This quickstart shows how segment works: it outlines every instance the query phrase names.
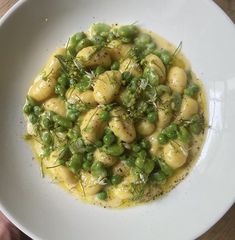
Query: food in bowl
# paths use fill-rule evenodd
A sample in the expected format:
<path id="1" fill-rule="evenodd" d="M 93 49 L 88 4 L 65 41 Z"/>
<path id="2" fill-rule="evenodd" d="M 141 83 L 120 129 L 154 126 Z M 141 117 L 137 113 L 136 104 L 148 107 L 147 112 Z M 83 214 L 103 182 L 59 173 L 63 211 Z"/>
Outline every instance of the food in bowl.
<path id="1" fill-rule="evenodd" d="M 198 157 L 205 137 L 207 121 L 206 112 L 206 98 L 202 84 L 192 71 L 189 63 L 180 51 L 182 43 L 176 48 L 166 40 L 148 30 L 139 29 L 135 24 L 122 26 L 97 23 L 92 25 L 87 33 L 79 32 L 70 37 L 66 46 L 55 51 L 37 76 L 29 89 L 23 109 L 27 124 L 27 132 L 26 139 L 30 141 L 34 153 L 41 166 L 42 175 L 47 174 L 57 183 L 73 194 L 89 203 L 109 207 L 126 207 L 150 201 L 169 191 L 185 177 Z"/>

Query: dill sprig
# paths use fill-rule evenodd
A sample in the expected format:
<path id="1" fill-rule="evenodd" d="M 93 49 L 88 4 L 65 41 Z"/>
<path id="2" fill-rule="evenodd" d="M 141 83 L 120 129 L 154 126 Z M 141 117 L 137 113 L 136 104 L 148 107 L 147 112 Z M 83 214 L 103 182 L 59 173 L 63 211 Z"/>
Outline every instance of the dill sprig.
<path id="1" fill-rule="evenodd" d="M 182 42 L 181 40 L 178 46 L 175 50 L 173 54 L 172 53 L 172 58 L 173 58 L 178 54 L 179 54 L 182 48 Z"/>

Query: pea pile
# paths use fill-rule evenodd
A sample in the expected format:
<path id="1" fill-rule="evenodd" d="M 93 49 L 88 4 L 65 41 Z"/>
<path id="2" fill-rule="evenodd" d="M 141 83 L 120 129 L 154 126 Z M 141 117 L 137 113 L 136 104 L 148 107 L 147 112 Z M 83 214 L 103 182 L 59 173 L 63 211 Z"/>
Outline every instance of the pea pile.
<path id="1" fill-rule="evenodd" d="M 55 53 L 39 74 L 28 92 L 23 110 L 28 123 L 28 138 L 35 140 L 41 144 L 40 158 L 44 169 L 58 169 L 62 170 L 73 179 L 73 185 L 82 185 L 84 196 L 90 195 L 101 201 L 107 201 L 114 197 L 135 202 L 149 200 L 155 197 L 154 188 L 160 188 L 177 169 L 185 164 L 193 141 L 197 136 L 204 133 L 205 122 L 203 108 L 198 100 L 202 91 L 192 78 L 191 70 L 177 65 L 177 56 L 179 48 L 172 52 L 159 46 L 149 33 L 143 32 L 134 24 L 122 26 L 99 23 L 92 25 L 88 33 L 80 32 L 73 35 L 69 38 L 66 48 L 60 49 Z M 68 177 L 61 180 L 66 182 Z"/>

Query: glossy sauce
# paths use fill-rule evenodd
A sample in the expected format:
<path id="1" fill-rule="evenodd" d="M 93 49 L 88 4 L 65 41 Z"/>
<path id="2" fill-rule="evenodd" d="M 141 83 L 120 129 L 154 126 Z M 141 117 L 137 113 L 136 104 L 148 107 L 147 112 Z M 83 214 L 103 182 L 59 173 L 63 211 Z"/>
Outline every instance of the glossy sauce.
<path id="1" fill-rule="evenodd" d="M 69 184 L 61 181 L 58 172 L 58 168 L 47 168 L 46 161 L 42 164 L 39 156 L 41 152 L 41 144 L 35 140 L 32 140 L 31 143 L 33 152 L 36 158 L 41 166 L 43 172 L 51 177 L 53 183 L 57 183 L 67 191 L 74 195 L 76 199 L 77 198 L 81 199 L 86 202 L 107 207 L 127 207 L 135 205 L 140 203 L 133 201 L 123 201 L 114 196 L 112 192 L 112 186 L 108 192 L 109 197 L 106 201 L 102 201 L 97 199 L 96 195 L 89 196 L 85 196 L 82 185 L 79 180 L 77 184 Z M 205 132 L 193 137 L 194 138 L 193 142 L 190 146 L 189 155 L 186 164 L 181 167 L 174 172 L 173 176 L 168 179 L 166 184 L 158 185 L 155 190 L 155 197 L 146 197 L 146 202 L 156 198 L 168 192 L 187 176 L 192 167 L 195 163 L 199 156 L 202 148 L 206 133 Z M 201 81 L 197 79 L 195 74 L 192 73 L 192 81 L 200 86 L 200 92 L 198 95 L 197 100 L 199 104 L 199 113 L 203 113 L 205 119 L 205 123 L 207 123 L 207 106 L 205 93 Z M 156 34 L 146 30 L 141 30 L 151 35 L 154 40 L 159 48 L 163 48 L 167 50 L 173 54 L 177 48 L 161 37 Z M 174 59 L 174 65 L 178 66 L 182 68 L 187 72 L 192 69 L 189 62 L 181 52 L 179 52 Z"/>

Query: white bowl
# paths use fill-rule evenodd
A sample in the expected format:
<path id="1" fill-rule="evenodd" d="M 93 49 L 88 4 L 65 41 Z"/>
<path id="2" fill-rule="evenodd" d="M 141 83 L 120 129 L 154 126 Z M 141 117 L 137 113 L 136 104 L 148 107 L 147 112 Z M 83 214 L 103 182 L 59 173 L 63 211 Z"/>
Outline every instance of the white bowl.
<path id="1" fill-rule="evenodd" d="M 235 44 L 235 33 L 233 24 L 228 18 L 212 1 L 204 0 L 199 1 L 189 0 L 143 0 L 139 1 L 131 0 L 108 1 L 104 0 L 50 0 L 30 1 L 19 1 L 0 21 L 0 104 L 1 108 L 0 129 L 1 158 L 0 163 L 0 202 L 1 210 L 21 229 L 34 239 L 90 239 L 125 239 L 132 240 L 145 239 L 182 240 L 194 239 L 211 227 L 228 209 L 235 201 L 235 161 L 234 132 L 235 105 L 235 66 L 234 62 Z M 74 32 L 87 29 L 92 22 L 123 23 L 132 23 L 136 21 L 141 26 L 152 30 L 177 45 L 182 39 L 183 51 L 191 62 L 193 69 L 205 85 L 209 106 L 209 122 L 210 126 L 205 144 L 200 158 L 188 177 L 166 196 L 151 203 L 128 209 L 120 210 L 103 209 L 99 207 L 88 205 L 76 200 L 70 195 L 54 184 L 49 184 L 50 180 L 41 178 L 38 164 L 33 160 L 30 147 L 21 139 L 26 129 L 23 123 L 22 108 L 27 90 L 32 80 L 49 55 L 55 48 L 64 44 L 70 35 Z"/>

